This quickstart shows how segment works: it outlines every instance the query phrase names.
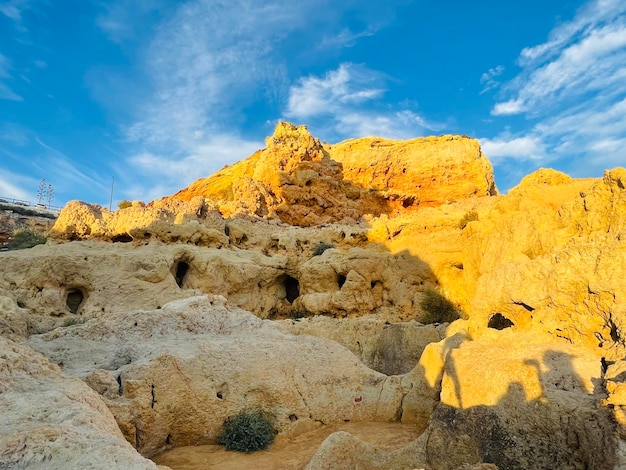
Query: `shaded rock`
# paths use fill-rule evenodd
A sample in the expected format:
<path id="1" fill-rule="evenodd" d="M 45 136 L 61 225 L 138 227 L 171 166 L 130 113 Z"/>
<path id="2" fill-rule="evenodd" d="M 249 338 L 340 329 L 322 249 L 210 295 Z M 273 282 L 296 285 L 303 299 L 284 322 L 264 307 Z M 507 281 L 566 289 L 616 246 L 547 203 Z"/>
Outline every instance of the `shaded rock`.
<path id="1" fill-rule="evenodd" d="M 30 348 L 0 337 L 0 468 L 25 468 L 46 470 L 76 468 L 105 469 L 158 469 L 154 463 L 140 456 L 124 439 L 111 413 L 98 395 L 78 379 L 64 377 L 58 367 Z"/>
<path id="2" fill-rule="evenodd" d="M 403 323 L 389 323 L 377 316 L 346 319 L 336 319 L 325 317 L 315 317 L 310 319 L 286 320 L 279 322 L 278 326 L 284 331 L 294 334 L 306 334 L 331 339 L 346 347 L 364 362 L 368 367 L 388 375 L 395 375 L 404 374 L 412 370 L 417 364 L 425 347 L 429 344 L 439 342 L 441 338 L 441 331 L 433 325 L 423 325 L 414 321 Z"/>
<path id="3" fill-rule="evenodd" d="M 545 468 L 576 469 L 581 468 L 610 469 L 615 465 L 618 437 L 610 411 L 599 404 L 604 395 L 601 385 L 601 361 L 582 348 L 545 341 L 545 337 L 515 334 L 509 329 L 483 336 L 479 341 L 468 341 L 451 351 L 447 359 L 441 386 L 441 404 L 436 407 L 426 432 L 428 441 L 426 448 L 427 460 L 433 469 L 453 469 L 461 464 L 481 462 L 495 463 L 500 468 Z"/>

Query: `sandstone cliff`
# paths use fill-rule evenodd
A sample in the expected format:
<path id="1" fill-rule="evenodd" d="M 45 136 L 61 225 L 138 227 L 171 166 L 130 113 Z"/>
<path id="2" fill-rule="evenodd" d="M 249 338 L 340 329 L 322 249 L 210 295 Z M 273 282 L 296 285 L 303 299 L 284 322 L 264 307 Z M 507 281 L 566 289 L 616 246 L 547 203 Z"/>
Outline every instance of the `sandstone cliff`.
<path id="1" fill-rule="evenodd" d="M 341 468 L 341 464 L 371 468 L 518 468 L 601 469 L 622 468 L 626 463 L 626 244 L 626 169 L 607 170 L 602 179 L 574 179 L 550 169 L 534 172 L 506 195 L 496 194 L 491 168 L 474 139 L 452 136 L 396 142 L 371 137 L 324 146 L 303 128 L 280 123 L 264 150 L 168 198 L 114 212 L 78 201 L 67 205 L 52 232 L 56 240 L 29 250 L 0 254 L 0 335 L 21 342 L 22 353 L 43 360 L 31 347 L 59 365 L 66 376 L 83 378 L 112 413 L 126 440 L 147 456 L 173 446 L 211 442 L 225 417 L 252 404 L 266 407 L 278 418 L 280 437 L 287 439 L 327 423 L 381 420 L 414 425 L 421 437 L 398 449 L 383 451 L 345 433 L 330 435 L 306 468 Z M 431 290 L 450 299 L 464 318 L 451 323 L 422 324 L 430 318 L 423 301 Z"/>
<path id="2" fill-rule="evenodd" d="M 381 215 L 477 196 L 496 195 L 492 166 L 482 154 L 476 140 L 458 136 L 450 136 L 402 141 L 368 138 L 347 141 L 333 146 L 324 146 L 303 127 L 280 122 L 272 136 L 266 139 L 266 148 L 208 178 L 198 180 L 168 199 L 189 200 L 199 195 L 212 201 L 224 216 L 239 214 L 276 217 L 289 224 L 307 226 L 350 219 L 359 220 L 364 214 Z"/>

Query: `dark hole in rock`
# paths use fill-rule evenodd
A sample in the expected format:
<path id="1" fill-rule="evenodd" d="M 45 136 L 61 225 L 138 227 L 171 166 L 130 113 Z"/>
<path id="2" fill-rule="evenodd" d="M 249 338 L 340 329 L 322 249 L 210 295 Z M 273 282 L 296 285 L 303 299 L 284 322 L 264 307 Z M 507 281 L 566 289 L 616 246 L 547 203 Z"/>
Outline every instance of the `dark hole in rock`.
<path id="1" fill-rule="evenodd" d="M 287 275 L 284 279 L 284 284 L 286 296 L 286 300 L 290 303 L 292 303 L 298 298 L 300 294 L 299 289 L 299 281 L 292 277 Z"/>
<path id="2" fill-rule="evenodd" d="M 66 299 L 66 304 L 68 308 L 72 314 L 76 314 L 78 311 L 84 299 L 84 295 L 81 290 L 77 289 L 73 289 L 68 292 Z"/>
<path id="3" fill-rule="evenodd" d="M 402 202 L 402 204 L 403 208 L 407 208 L 413 206 L 415 202 L 415 198 L 414 197 L 410 197 L 406 199 Z"/>
<path id="4" fill-rule="evenodd" d="M 166 443 L 167 445 L 171 445 L 173 441 L 172 438 L 171 434 L 168 434 L 166 438 Z"/>
<path id="5" fill-rule="evenodd" d="M 124 234 L 120 234 L 116 235 L 111 238 L 112 242 L 128 243 L 133 241 L 133 237 L 129 234 L 125 233 Z"/>
<path id="6" fill-rule="evenodd" d="M 23 308 L 25 308 L 25 304 L 23 302 L 19 301 L 17 303 L 18 307 Z"/>
<path id="7" fill-rule="evenodd" d="M 310 187 L 312 184 L 313 183 L 312 180 L 307 180 L 305 184 L 305 186 Z"/>
<path id="8" fill-rule="evenodd" d="M 346 282 L 346 276 L 341 274 L 338 274 L 337 279 L 337 283 L 340 290 Z"/>
<path id="9" fill-rule="evenodd" d="M 224 231 L 225 235 L 228 236 L 230 235 L 230 228 L 227 226 L 225 226 Z"/>
<path id="10" fill-rule="evenodd" d="M 488 328 L 496 329 L 497 330 L 502 330 L 514 326 L 514 324 L 511 320 L 504 316 L 500 313 L 497 313 L 490 317 L 488 324 Z"/>
<path id="11" fill-rule="evenodd" d="M 222 392 L 217 392 L 216 397 L 219 399 L 223 399 L 223 395 Z"/>
<path id="12" fill-rule="evenodd" d="M 189 269 L 189 265 L 187 262 L 183 261 L 179 261 L 177 265 L 176 266 L 175 274 L 174 276 L 177 284 L 181 289 L 183 286 L 184 281 Z"/>
<path id="13" fill-rule="evenodd" d="M 290 416 L 289 414 L 289 420 L 292 422 L 294 422 L 298 420 L 298 418 L 295 414 L 291 414 Z"/>
<path id="14" fill-rule="evenodd" d="M 372 280 L 374 281 L 371 281 L 370 285 L 373 290 L 376 286 L 377 286 L 381 284 L 381 281 L 376 280 Z"/>

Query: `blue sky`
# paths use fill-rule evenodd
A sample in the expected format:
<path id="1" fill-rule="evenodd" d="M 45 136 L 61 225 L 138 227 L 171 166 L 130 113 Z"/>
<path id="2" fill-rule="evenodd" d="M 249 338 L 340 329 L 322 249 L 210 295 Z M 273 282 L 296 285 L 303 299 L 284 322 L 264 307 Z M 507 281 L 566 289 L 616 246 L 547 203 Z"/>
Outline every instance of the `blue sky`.
<path id="1" fill-rule="evenodd" d="M 626 165 L 626 5 L 623 0 L 486 0 L 477 2 L 420 0 L 188 0 L 0 0 L 0 196 L 34 200 L 42 177 L 56 189 L 53 204 L 62 205 L 73 198 L 108 206 L 112 181 L 115 177 L 114 204 L 123 199 L 149 200 L 172 193 L 260 149 L 279 119 L 307 125 L 314 135 L 330 143 L 367 134 L 399 139 L 454 133 L 477 137 L 496 170 L 496 183 L 504 193 L 526 174 L 540 167 L 552 167 L 577 177 L 601 176 L 604 169 Z"/>

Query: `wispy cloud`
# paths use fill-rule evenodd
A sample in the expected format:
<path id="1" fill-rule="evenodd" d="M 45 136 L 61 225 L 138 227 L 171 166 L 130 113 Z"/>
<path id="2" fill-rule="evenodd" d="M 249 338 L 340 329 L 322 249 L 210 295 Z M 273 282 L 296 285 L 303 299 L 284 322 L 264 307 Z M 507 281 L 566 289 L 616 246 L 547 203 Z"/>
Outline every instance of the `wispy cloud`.
<path id="1" fill-rule="evenodd" d="M 16 22 L 20 22 L 22 19 L 22 15 L 24 11 L 30 7 L 31 1 L 27 0 L 4 0 L 0 5 L 0 12 L 7 17 Z"/>
<path id="2" fill-rule="evenodd" d="M 323 76 L 308 76 L 300 79 L 290 90 L 285 116 L 290 119 L 300 119 L 312 124 L 316 124 L 325 129 L 325 134 L 339 138 L 356 137 L 374 135 L 392 138 L 402 138 L 415 137 L 426 130 L 433 131 L 441 130 L 442 125 L 430 122 L 412 110 L 399 106 L 395 109 L 381 103 L 389 77 L 360 65 L 343 62 L 336 70 L 329 71 Z"/>
<path id="3" fill-rule="evenodd" d="M 395 8 L 407 0 L 388 0 L 385 5 L 362 4 L 359 0 L 302 0 L 295 2 L 288 0 L 233 0 L 229 2 L 210 0 L 194 0 L 183 2 L 117 0 L 105 3 L 97 24 L 108 37 L 123 46 L 146 36 L 137 33 L 139 17 L 160 17 L 157 27 L 148 21 L 150 39 L 139 48 L 144 52 L 139 63 L 142 87 L 138 94 L 126 93 L 122 105 L 131 117 L 121 130 L 124 136 L 125 166 L 132 168 L 134 174 L 146 174 L 145 184 L 133 184 L 129 177 L 122 184 L 129 198 L 147 198 L 139 193 L 142 187 L 147 194 L 153 186 L 168 194 L 198 178 L 206 176 L 226 164 L 245 157 L 263 145 L 263 137 L 256 131 L 249 134 L 235 129 L 245 129 L 248 121 L 266 121 L 265 117 L 249 116 L 250 110 L 261 101 L 269 110 L 267 118 L 278 117 L 281 105 L 288 99 L 293 74 L 297 76 L 302 57 L 312 60 L 315 54 L 327 56 L 332 47 L 339 50 L 375 33 L 392 19 Z M 375 98 L 382 90 L 365 87 L 341 98 L 346 105 L 355 106 Z M 99 73 L 88 79 L 93 93 L 103 102 L 108 88 L 97 85 L 108 80 Z M 361 29 L 345 28 L 344 16 L 348 11 Z M 298 44 L 311 45 L 305 51 Z M 346 116 L 345 125 L 353 125 Z M 392 119 L 394 112 L 389 112 L 387 117 Z"/>
<path id="4" fill-rule="evenodd" d="M 497 87 L 499 85 L 499 81 L 495 79 L 500 76 L 504 72 L 504 68 L 501 64 L 495 67 L 488 70 L 487 72 L 483 73 L 480 79 L 480 82 L 483 86 L 482 94 Z"/>
<path id="5" fill-rule="evenodd" d="M 619 145 L 626 139 L 626 3 L 620 0 L 592 0 L 580 9 L 571 21 L 562 23 L 553 30 L 545 43 L 523 49 L 518 60 L 521 70 L 515 78 L 501 87 L 501 100 L 493 106 L 492 115 L 504 118 L 508 116 L 524 115 L 530 124 L 529 131 L 512 134 L 508 130 L 495 137 L 481 139 L 486 155 L 494 158 L 531 159 L 541 165 L 557 159 L 575 175 L 579 171 L 575 161 L 584 158 L 586 171 L 597 173 L 607 166 L 624 165 L 623 152 Z"/>
<path id="6" fill-rule="evenodd" d="M 349 28 L 344 28 L 338 33 L 333 35 L 325 36 L 322 40 L 319 47 L 321 49 L 339 47 L 353 47 L 359 39 L 366 37 L 372 36 L 377 32 L 378 28 L 377 26 L 371 26 L 367 29 L 359 32 L 354 32 Z"/>
<path id="7" fill-rule="evenodd" d="M 35 195 L 28 190 L 28 188 L 36 188 L 37 181 L 35 179 L 26 177 L 22 175 L 7 171 L 0 168 L 0 197 L 11 198 L 25 200 L 31 200 Z"/>
<path id="8" fill-rule="evenodd" d="M 0 99 L 8 100 L 13 101 L 23 101 L 23 98 L 12 90 L 11 87 L 4 81 L 10 81 L 11 77 L 9 72 L 11 68 L 9 59 L 0 53 Z"/>

